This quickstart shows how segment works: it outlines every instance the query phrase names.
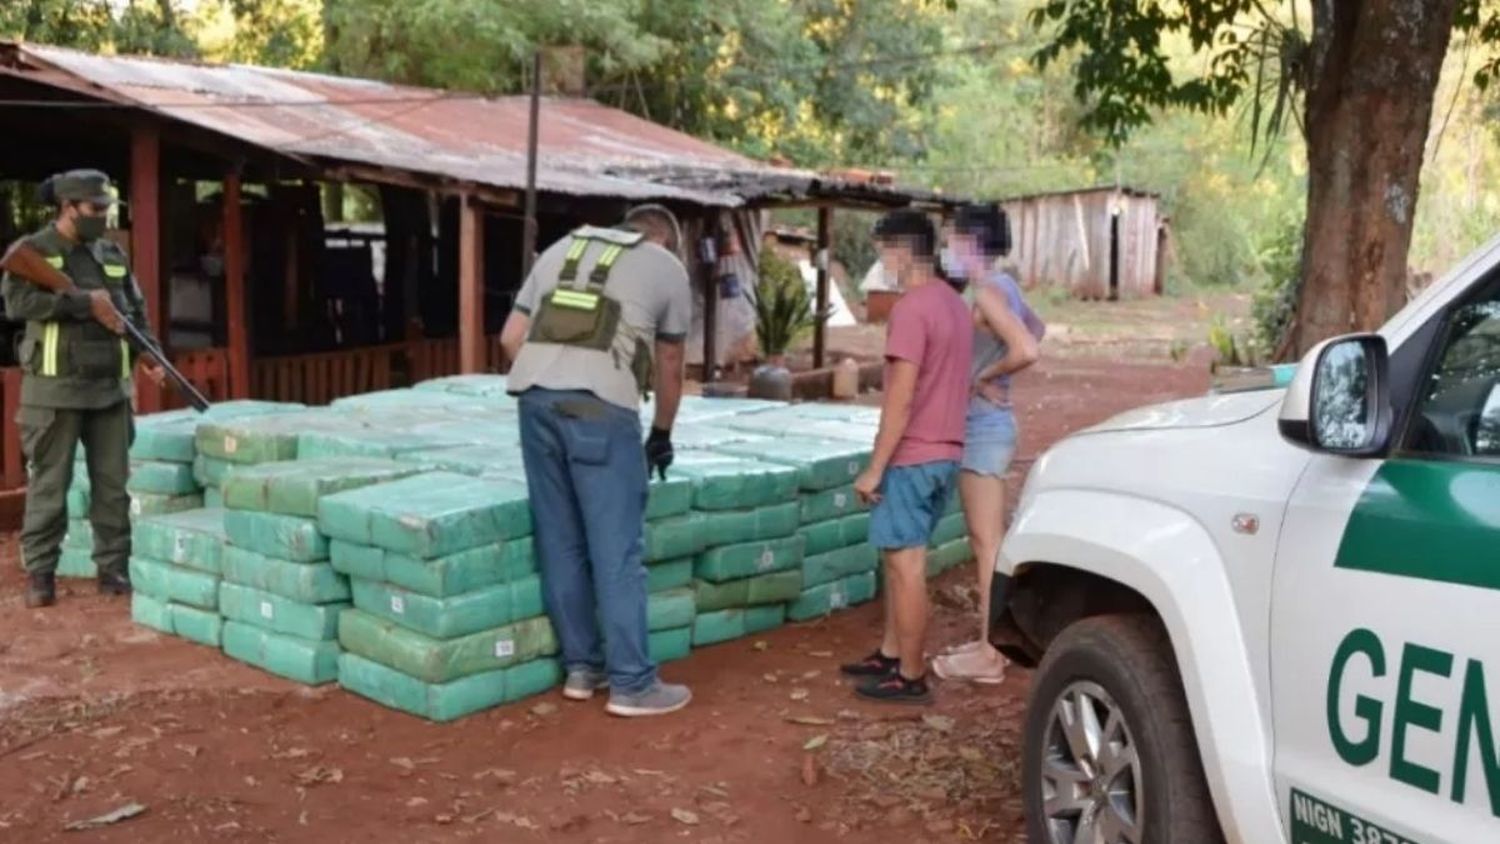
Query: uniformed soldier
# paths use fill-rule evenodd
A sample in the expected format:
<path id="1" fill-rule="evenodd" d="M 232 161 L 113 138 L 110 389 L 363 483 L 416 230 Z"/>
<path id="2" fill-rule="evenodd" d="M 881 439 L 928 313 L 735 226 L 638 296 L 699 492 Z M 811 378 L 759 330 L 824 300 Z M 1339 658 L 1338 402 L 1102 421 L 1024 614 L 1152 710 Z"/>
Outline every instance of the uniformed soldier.
<path id="1" fill-rule="evenodd" d="M 691 699 L 687 687 L 661 682 L 648 648 L 646 571 L 643 566 L 643 521 L 651 471 L 664 475 L 673 458 L 670 436 L 683 386 L 683 349 L 691 318 L 691 294 L 686 270 L 677 255 L 681 237 L 674 215 L 659 205 L 633 208 L 620 228 L 581 227 L 542 254 L 519 293 L 501 339 L 512 362 L 507 388 L 519 397 L 521 442 L 535 525 L 535 544 L 549 614 L 558 636 L 566 679 L 563 692 L 568 699 L 587 700 L 600 688 L 609 687 L 608 713 L 628 717 L 662 714 L 682 708 Z M 638 401 L 655 388 L 653 429 L 643 445 Z"/>
<path id="2" fill-rule="evenodd" d="M 147 333 L 146 306 L 122 249 L 104 236 L 108 209 L 116 203 L 107 175 L 95 170 L 75 170 L 52 176 L 40 188 L 40 198 L 58 209 L 54 221 L 25 240 L 72 280 L 78 291 L 58 294 L 7 272 L 0 284 L 8 317 L 27 322 L 17 353 L 23 376 L 18 422 L 23 453 L 28 461 L 28 485 L 21 541 L 23 563 L 28 576 L 26 606 L 34 608 L 55 604 L 55 573 L 67 524 L 65 496 L 72 480 L 76 446 L 82 440 L 91 484 L 91 520 L 100 594 L 123 595 L 132 591 L 127 568 L 130 551 L 130 501 L 126 489 L 129 447 L 133 438 L 132 399 L 134 354 L 122 337 L 122 316 Z M 160 382 L 162 371 L 154 364 L 146 367 L 148 376 Z"/>

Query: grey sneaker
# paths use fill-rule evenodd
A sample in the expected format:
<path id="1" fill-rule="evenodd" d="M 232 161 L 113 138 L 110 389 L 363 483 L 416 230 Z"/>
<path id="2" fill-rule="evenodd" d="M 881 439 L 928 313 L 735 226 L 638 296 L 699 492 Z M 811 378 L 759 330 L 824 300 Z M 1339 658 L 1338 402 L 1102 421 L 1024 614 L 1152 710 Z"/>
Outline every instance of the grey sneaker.
<path id="1" fill-rule="evenodd" d="M 586 701 L 592 698 L 596 690 L 608 688 L 609 680 L 605 672 L 589 669 L 575 669 L 568 672 L 563 689 L 563 695 L 568 699 L 578 701 Z"/>
<path id="2" fill-rule="evenodd" d="M 692 696 L 690 691 L 685 685 L 667 684 L 659 681 L 642 692 L 627 695 L 617 691 L 612 692 L 605 710 L 610 714 L 623 717 L 641 717 L 666 714 L 682 709 L 690 702 Z"/>

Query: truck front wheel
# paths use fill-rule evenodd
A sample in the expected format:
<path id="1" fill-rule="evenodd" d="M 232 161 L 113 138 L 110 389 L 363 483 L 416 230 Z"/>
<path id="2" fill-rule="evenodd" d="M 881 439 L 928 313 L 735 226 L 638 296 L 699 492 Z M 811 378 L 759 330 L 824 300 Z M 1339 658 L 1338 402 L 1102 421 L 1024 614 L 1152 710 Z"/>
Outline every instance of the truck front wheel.
<path id="1" fill-rule="evenodd" d="M 1158 621 L 1147 615 L 1108 615 L 1089 618 L 1071 625 L 1051 643 L 1033 681 L 1025 728 L 1023 787 L 1029 840 L 1035 844 L 1211 844 L 1223 840 L 1204 778 L 1194 734 L 1170 644 Z"/>

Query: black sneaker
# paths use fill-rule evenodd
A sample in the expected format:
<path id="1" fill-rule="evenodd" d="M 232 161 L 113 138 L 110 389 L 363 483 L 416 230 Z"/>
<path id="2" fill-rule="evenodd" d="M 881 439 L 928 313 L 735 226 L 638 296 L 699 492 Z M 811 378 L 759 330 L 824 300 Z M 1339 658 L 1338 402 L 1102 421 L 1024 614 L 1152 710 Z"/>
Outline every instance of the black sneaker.
<path id="1" fill-rule="evenodd" d="M 28 574 L 25 596 L 25 607 L 34 609 L 53 606 L 56 602 L 55 574 L 51 572 Z"/>
<path id="2" fill-rule="evenodd" d="M 132 585 L 127 573 L 119 572 L 99 572 L 97 580 L 99 594 L 113 596 L 130 595 L 132 591 Z"/>
<path id="3" fill-rule="evenodd" d="M 915 679 L 907 679 L 897 671 L 887 677 L 862 684 L 855 689 L 857 695 L 868 699 L 883 702 L 909 704 L 931 704 L 932 696 L 925 676 Z"/>
<path id="4" fill-rule="evenodd" d="M 883 678 L 897 672 L 900 662 L 899 658 L 886 656 L 879 648 L 860 661 L 841 665 L 840 670 L 845 676 L 876 678 Z"/>

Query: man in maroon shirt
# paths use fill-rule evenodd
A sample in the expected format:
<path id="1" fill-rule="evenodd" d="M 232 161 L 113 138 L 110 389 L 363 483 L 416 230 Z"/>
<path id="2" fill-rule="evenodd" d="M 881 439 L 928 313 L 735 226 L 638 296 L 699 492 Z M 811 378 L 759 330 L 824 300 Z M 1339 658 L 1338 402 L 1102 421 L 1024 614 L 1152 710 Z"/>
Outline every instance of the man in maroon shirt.
<path id="1" fill-rule="evenodd" d="M 866 659 L 842 667 L 845 674 L 866 679 L 856 692 L 870 699 L 908 703 L 929 703 L 924 649 L 929 612 L 926 578 L 926 547 L 954 491 L 963 445 L 969 394 L 973 331 L 969 307 L 937 270 L 935 229 L 925 215 L 912 209 L 889 213 L 876 225 L 875 234 L 885 271 L 897 278 L 904 293 L 890 314 L 886 348 L 885 392 L 880 424 L 869 469 L 855 482 L 856 493 L 873 506 L 869 542 L 882 552 L 885 582 L 885 632 L 881 646 Z"/>

